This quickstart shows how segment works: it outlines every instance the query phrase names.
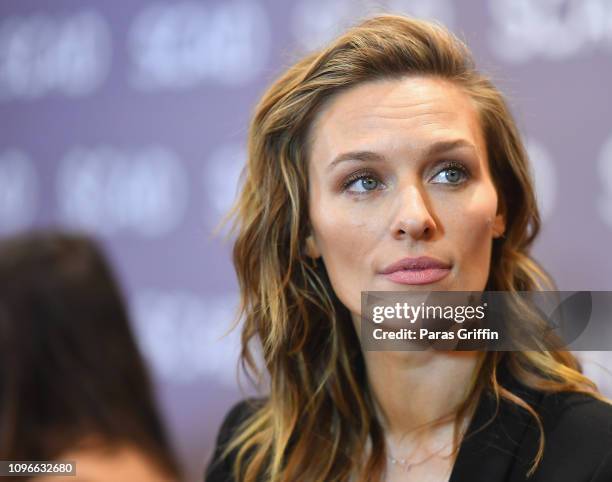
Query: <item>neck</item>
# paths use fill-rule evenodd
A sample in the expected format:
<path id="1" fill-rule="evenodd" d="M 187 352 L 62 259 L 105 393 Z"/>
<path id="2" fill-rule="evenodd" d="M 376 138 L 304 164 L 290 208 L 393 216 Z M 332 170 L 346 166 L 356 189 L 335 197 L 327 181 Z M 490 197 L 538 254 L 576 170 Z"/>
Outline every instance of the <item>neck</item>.
<path id="1" fill-rule="evenodd" d="M 423 437 L 425 433 L 432 432 L 428 428 L 433 422 L 440 421 L 438 430 L 448 431 L 454 419 L 454 414 L 461 404 L 467 397 L 478 368 L 482 353 L 476 352 L 444 352 L 431 350 L 427 351 L 388 352 L 380 351 L 364 351 L 368 381 L 380 420 L 387 436 L 395 440 Z"/>

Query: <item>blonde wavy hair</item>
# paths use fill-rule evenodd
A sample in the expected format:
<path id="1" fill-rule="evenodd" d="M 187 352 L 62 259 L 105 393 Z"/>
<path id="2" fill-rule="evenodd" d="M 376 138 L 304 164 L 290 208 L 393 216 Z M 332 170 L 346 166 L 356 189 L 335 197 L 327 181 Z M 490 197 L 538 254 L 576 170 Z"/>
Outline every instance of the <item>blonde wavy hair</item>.
<path id="1" fill-rule="evenodd" d="M 305 240 L 309 232 L 307 158 L 309 127 L 326 100 L 347 88 L 372 80 L 417 75 L 445 79 L 464 89 L 475 103 L 488 150 L 490 169 L 506 222 L 506 235 L 493 241 L 491 267 L 486 289 L 511 292 L 550 289 L 555 285 L 547 274 L 529 255 L 529 249 L 541 226 L 527 156 L 515 123 L 503 97 L 488 78 L 476 71 L 470 52 L 461 41 L 437 24 L 395 15 L 380 15 L 364 20 L 320 50 L 306 56 L 286 70 L 267 90 L 254 110 L 248 137 L 248 160 L 239 197 L 223 222 L 234 219 L 230 235 L 235 235 L 233 258 L 242 297 L 235 324 L 243 321 L 241 367 L 259 383 L 266 374 L 269 395 L 238 428 L 223 455 L 235 450 L 234 478 L 240 481 L 347 481 L 358 472 L 360 480 L 381 480 L 386 466 L 384 438 L 367 381 L 360 345 L 348 312 L 335 295 L 321 260 L 313 262 L 306 252 Z M 523 408 L 533 417 L 540 430 L 540 444 L 529 473 L 534 471 L 544 454 L 544 430 L 539 416 L 527 402 L 498 383 L 498 367 L 503 358 L 513 376 L 528 387 L 549 392 L 566 391 L 583 392 L 605 401 L 594 383 L 581 373 L 580 363 L 569 351 L 547 350 L 484 353 L 469 395 L 454 416 L 455 428 L 476 405 L 483 390 L 492 392 L 498 404 L 502 398 Z M 258 343 L 262 362 L 257 363 L 253 343 Z M 368 438 L 372 449 L 365 457 Z M 460 442 L 455 430 L 455 451 Z"/>

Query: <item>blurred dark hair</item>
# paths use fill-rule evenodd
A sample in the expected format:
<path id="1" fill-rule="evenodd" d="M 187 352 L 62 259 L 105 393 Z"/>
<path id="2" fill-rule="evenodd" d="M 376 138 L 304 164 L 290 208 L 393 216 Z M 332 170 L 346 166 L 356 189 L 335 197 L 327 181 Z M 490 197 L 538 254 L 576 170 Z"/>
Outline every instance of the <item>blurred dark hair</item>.
<path id="1" fill-rule="evenodd" d="M 169 476 L 178 477 L 179 470 L 159 417 L 146 367 L 135 342 L 121 294 L 110 267 L 95 242 L 84 235 L 38 231 L 24 234 L 0 241 L 0 460 L 52 460 L 65 451 L 76 447 L 84 437 L 93 436 L 110 445 L 127 443 L 140 449 Z"/>

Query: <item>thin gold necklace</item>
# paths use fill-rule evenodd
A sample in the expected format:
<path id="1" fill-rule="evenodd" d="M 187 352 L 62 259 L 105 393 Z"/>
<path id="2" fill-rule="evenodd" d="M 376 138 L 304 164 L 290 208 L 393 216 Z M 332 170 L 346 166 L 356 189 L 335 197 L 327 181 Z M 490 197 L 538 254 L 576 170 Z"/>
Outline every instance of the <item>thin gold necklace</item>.
<path id="1" fill-rule="evenodd" d="M 415 462 L 409 462 L 405 459 L 401 458 L 397 459 L 390 454 L 386 456 L 392 464 L 401 466 L 402 472 L 409 472 L 414 467 L 422 464 L 426 462 L 438 454 L 450 444 L 446 444 L 443 448 L 431 454 L 430 454 L 422 460 Z M 440 457 L 444 459 L 448 458 L 453 454 Z"/>
<path id="2" fill-rule="evenodd" d="M 437 455 L 445 448 L 450 444 L 446 444 L 443 448 L 429 455 L 421 461 L 415 462 L 409 462 L 404 458 L 396 458 L 389 454 L 387 456 L 392 465 L 400 466 L 402 471 L 406 473 L 410 471 L 414 466 L 417 466 L 427 461 Z M 453 454 L 446 456 L 440 458 L 448 458 Z"/>
<path id="3" fill-rule="evenodd" d="M 414 467 L 419 465 L 440 454 L 446 448 L 453 443 L 453 439 L 451 441 L 445 444 L 438 450 L 430 454 L 422 460 L 417 462 L 409 462 L 404 458 L 397 458 L 388 453 L 387 457 L 391 464 L 396 466 L 400 466 L 402 471 L 406 473 L 410 471 Z M 450 458 L 455 452 L 454 450 L 451 454 L 439 458 L 443 459 Z M 465 428 L 462 428 L 461 433 L 463 436 Z"/>
<path id="4" fill-rule="evenodd" d="M 437 455 L 450 445 L 454 441 L 451 441 L 443 446 L 442 448 L 430 454 L 424 459 L 420 461 L 416 462 L 409 462 L 404 458 L 397 458 L 388 453 L 387 457 L 391 464 L 396 466 L 400 466 L 402 471 L 407 473 L 414 467 L 419 465 L 427 461 Z M 470 417 L 465 417 L 461 424 L 463 425 L 460 429 L 460 435 L 459 440 L 463 440 L 462 439 L 469 426 Z M 440 458 L 444 459 L 449 458 L 456 452 L 454 451 L 448 455 Z"/>

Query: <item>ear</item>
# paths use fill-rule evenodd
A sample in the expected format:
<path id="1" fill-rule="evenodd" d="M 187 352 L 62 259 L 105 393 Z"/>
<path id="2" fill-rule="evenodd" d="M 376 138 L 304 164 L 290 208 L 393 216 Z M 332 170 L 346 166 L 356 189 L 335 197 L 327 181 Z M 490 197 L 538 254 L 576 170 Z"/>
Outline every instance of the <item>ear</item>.
<path id="1" fill-rule="evenodd" d="M 505 231 L 506 226 L 505 217 L 503 214 L 497 214 L 493 220 L 492 225 L 493 237 L 496 238 L 502 237 Z"/>
<path id="2" fill-rule="evenodd" d="M 321 257 L 320 251 L 316 242 L 313 235 L 311 234 L 307 236 L 305 243 L 305 251 L 308 256 L 314 259 Z"/>

